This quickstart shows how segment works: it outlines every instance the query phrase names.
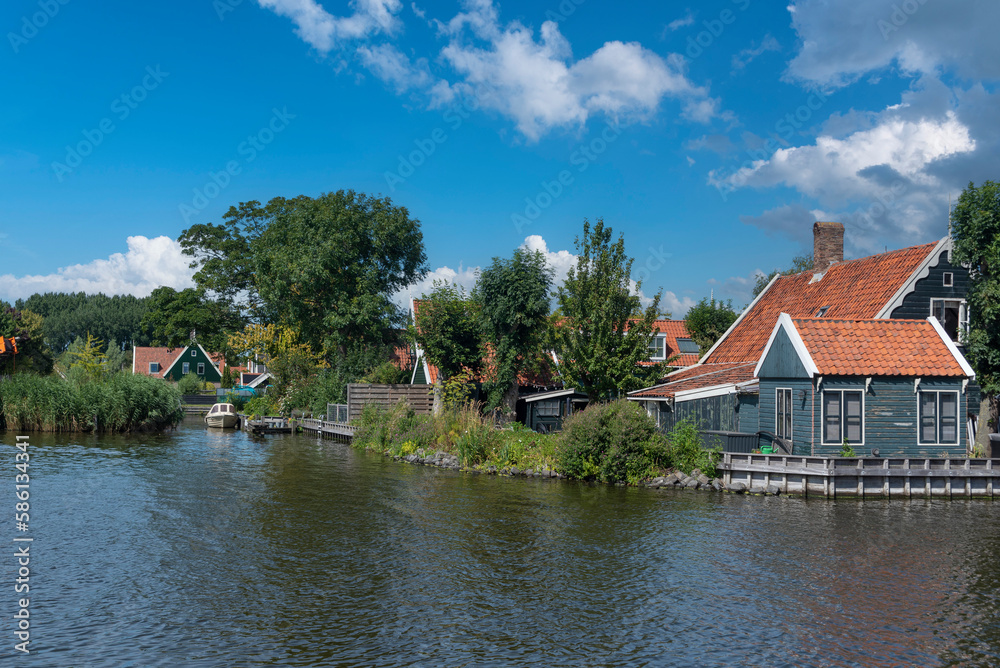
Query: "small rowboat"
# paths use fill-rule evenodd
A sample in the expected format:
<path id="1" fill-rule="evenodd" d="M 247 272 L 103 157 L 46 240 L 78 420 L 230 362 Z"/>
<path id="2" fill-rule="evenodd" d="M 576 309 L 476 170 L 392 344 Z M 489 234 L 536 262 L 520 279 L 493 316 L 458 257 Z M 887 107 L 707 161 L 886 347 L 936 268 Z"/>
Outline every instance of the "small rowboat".
<path id="1" fill-rule="evenodd" d="M 234 405 L 230 403 L 215 403 L 205 417 L 205 421 L 209 427 L 224 428 L 234 428 L 238 422 L 238 416 Z"/>

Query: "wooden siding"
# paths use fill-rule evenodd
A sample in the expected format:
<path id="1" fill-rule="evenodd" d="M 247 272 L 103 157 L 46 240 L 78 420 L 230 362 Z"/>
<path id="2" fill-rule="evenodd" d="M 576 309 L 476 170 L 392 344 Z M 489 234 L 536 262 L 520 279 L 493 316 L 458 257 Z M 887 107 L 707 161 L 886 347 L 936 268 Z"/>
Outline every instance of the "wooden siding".
<path id="1" fill-rule="evenodd" d="M 809 379 L 791 378 L 760 378 L 759 430 L 776 434 L 776 390 L 780 388 L 792 390 L 792 454 L 811 456 L 813 445 L 812 384 Z M 804 396 L 800 398 L 800 392 L 804 392 Z"/>
<path id="2" fill-rule="evenodd" d="M 773 342 L 761 366 L 760 377 L 779 378 L 791 378 L 806 379 L 810 377 L 801 362 L 785 329 L 781 328 L 777 332 Z"/>
<path id="3" fill-rule="evenodd" d="M 348 384 L 348 391 L 349 421 L 359 418 L 365 404 L 376 404 L 387 409 L 401 401 L 405 402 L 418 414 L 431 414 L 433 406 L 432 385 L 410 385 L 362 384 Z"/>
<path id="4" fill-rule="evenodd" d="M 198 346 L 192 345 L 187 348 L 177 359 L 175 363 L 170 370 L 169 374 L 164 376 L 168 381 L 177 381 L 185 375 L 183 372 L 183 363 L 190 363 L 189 373 L 195 373 L 208 382 L 216 383 L 221 381 L 221 373 L 210 358 L 206 356 Z M 197 365 L 200 363 L 205 365 L 204 373 L 197 374 Z M 196 355 L 191 355 L 193 350 Z"/>
<path id="5" fill-rule="evenodd" d="M 945 256 L 951 254 L 947 251 L 942 251 L 936 266 L 930 267 L 928 276 L 917 281 L 912 292 L 905 296 L 901 305 L 893 310 L 889 317 L 896 319 L 925 319 L 931 315 L 930 299 L 942 299 L 963 300 L 967 298 L 969 287 L 969 271 L 962 266 L 953 264 Z M 953 274 L 953 286 L 945 287 L 943 283 L 943 276 L 945 272 Z"/>
<path id="6" fill-rule="evenodd" d="M 759 394 L 738 394 L 737 401 L 734 430 L 738 432 L 749 433 L 755 433 L 760 429 L 759 424 Z"/>

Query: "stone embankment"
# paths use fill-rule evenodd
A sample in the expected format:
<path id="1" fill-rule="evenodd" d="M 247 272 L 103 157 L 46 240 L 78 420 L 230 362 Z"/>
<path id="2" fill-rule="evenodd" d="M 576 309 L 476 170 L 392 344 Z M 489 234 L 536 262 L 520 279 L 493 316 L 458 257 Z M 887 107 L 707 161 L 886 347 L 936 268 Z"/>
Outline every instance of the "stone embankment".
<path id="1" fill-rule="evenodd" d="M 643 486 L 656 489 L 677 489 L 722 491 L 739 494 L 771 495 L 778 496 L 781 489 L 774 485 L 748 487 L 742 482 L 733 482 L 727 487 L 721 478 L 712 479 L 695 469 L 690 476 L 679 471 L 644 482 Z M 562 479 L 566 476 L 548 468 L 520 470 L 516 467 L 499 469 L 495 466 L 490 465 L 480 469 L 462 467 L 458 457 L 447 453 L 439 452 L 427 454 L 420 448 L 416 453 L 392 457 L 394 460 L 414 464 L 485 474 Z"/>

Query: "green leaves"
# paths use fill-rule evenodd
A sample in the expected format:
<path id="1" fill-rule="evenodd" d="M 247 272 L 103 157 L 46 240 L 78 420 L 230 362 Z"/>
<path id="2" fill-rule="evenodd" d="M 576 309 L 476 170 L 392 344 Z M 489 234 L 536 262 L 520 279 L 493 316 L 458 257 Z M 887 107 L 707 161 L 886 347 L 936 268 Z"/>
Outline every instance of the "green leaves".
<path id="1" fill-rule="evenodd" d="M 568 384 L 586 392 L 592 402 L 642 387 L 658 379 L 664 370 L 664 364 L 639 365 L 650 360 L 648 346 L 653 334 L 653 324 L 658 315 L 661 292 L 655 295 L 650 305 L 644 309 L 637 293 L 642 284 L 636 283 L 633 291 L 630 276 L 633 260 L 626 255 L 622 236 L 612 243 L 612 230 L 599 219 L 592 229 L 589 221 L 584 221 L 583 237 L 576 240 L 579 257 L 576 267 L 570 269 L 565 284 L 557 290 L 562 320 L 554 324 L 552 334 L 560 359 L 561 371 Z"/>
<path id="2" fill-rule="evenodd" d="M 479 320 L 481 308 L 478 303 L 469 299 L 462 288 L 444 281 L 435 281 L 431 293 L 422 295 L 416 307 L 416 321 L 413 333 L 429 362 L 439 368 L 445 378 L 451 378 L 467 368 L 478 374 L 481 367 L 482 353 L 482 339 Z"/>
<path id="3" fill-rule="evenodd" d="M 965 342 L 966 356 L 976 372 L 978 382 L 986 395 L 997 396 L 1000 392 L 1000 183 L 988 181 L 977 187 L 971 182 L 961 195 L 951 217 L 954 246 L 954 260 L 970 268 L 970 285 L 968 297 L 969 331 Z"/>
<path id="4" fill-rule="evenodd" d="M 724 302 L 713 299 L 703 298 L 697 305 L 689 309 L 685 319 L 687 329 L 692 338 L 699 346 L 703 356 L 729 328 L 738 316 L 732 306 L 731 300 Z"/>

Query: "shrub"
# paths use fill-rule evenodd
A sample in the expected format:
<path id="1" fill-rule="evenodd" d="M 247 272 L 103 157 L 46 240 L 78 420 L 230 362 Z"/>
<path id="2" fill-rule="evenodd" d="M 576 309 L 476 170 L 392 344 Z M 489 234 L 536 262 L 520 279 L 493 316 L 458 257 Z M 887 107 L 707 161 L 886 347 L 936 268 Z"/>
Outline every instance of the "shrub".
<path id="1" fill-rule="evenodd" d="M 707 476 L 714 479 L 717 475 L 716 460 L 720 447 L 708 449 L 704 448 L 697 427 L 694 422 L 688 419 L 679 420 L 667 437 L 673 464 L 676 468 L 688 474 L 697 469 Z"/>
<path id="2" fill-rule="evenodd" d="M 177 383 L 177 388 L 181 394 L 188 395 L 197 393 L 202 387 L 202 380 L 196 373 L 190 373 L 183 376 Z"/>
<path id="3" fill-rule="evenodd" d="M 668 449 L 653 420 L 638 405 L 626 400 L 619 400 L 611 403 L 592 406 L 583 412 L 570 417 L 564 423 L 558 449 L 558 463 L 563 472 L 570 476 L 583 479 L 595 478 L 604 482 L 625 481 L 633 485 L 652 475 L 657 468 L 666 468 L 670 462 Z"/>
<path id="4" fill-rule="evenodd" d="M 274 404 L 269 396 L 258 396 L 248 399 L 243 408 L 244 413 L 251 417 L 257 417 L 277 414 L 277 408 Z"/>

